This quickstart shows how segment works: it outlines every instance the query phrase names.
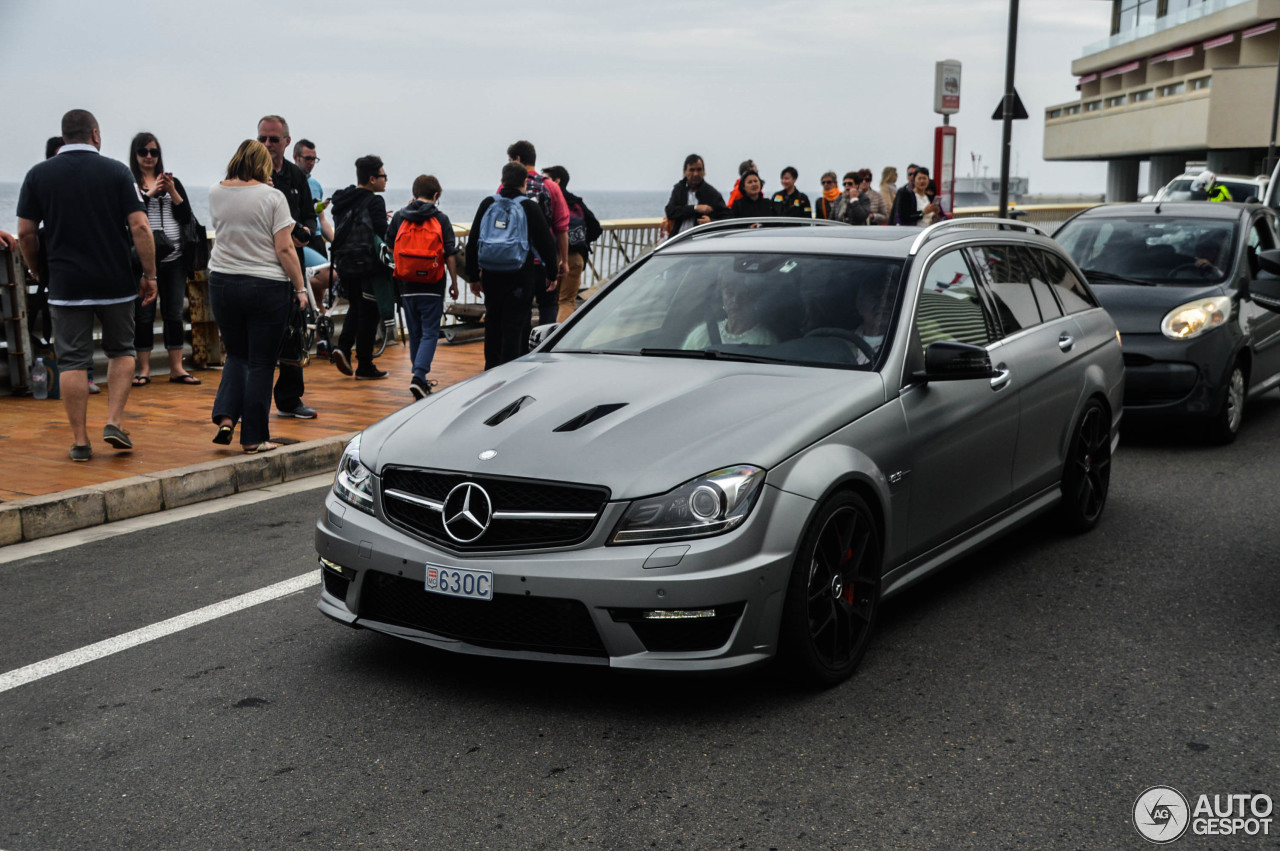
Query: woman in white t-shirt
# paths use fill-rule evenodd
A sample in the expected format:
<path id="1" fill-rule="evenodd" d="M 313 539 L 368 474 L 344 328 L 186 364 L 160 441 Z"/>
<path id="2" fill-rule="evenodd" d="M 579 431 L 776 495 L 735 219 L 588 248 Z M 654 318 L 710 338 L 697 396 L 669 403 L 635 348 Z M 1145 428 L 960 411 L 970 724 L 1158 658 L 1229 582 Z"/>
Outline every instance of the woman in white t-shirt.
<path id="1" fill-rule="evenodd" d="M 216 237 L 209 265 L 210 301 L 227 354 L 211 418 L 218 427 L 213 443 L 230 445 L 236 421 L 241 423 L 241 446 L 247 454 L 279 448 L 269 441 L 269 416 L 274 372 L 292 298 L 305 308 L 308 299 L 291 233 L 294 225 L 285 196 L 271 186 L 272 161 L 266 147 L 254 140 L 244 140 L 228 164 L 226 178 L 209 189 L 209 210 Z"/>

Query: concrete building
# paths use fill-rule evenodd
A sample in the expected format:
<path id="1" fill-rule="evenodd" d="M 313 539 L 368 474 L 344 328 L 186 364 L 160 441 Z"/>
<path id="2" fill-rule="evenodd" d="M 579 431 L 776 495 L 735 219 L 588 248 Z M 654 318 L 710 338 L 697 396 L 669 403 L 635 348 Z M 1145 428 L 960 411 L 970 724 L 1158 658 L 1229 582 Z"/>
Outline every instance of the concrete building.
<path id="1" fill-rule="evenodd" d="M 1154 192 L 1183 171 L 1187 161 L 1207 162 L 1210 169 L 1222 174 L 1259 174 L 1264 170 L 1277 83 L 1277 61 L 1280 56 L 1280 0 L 1110 0 L 1113 7 L 1111 36 L 1084 47 L 1082 57 L 1071 64 L 1078 81 L 1079 99 L 1045 109 L 1044 159 L 1108 161 L 1107 201 L 1132 201 L 1145 192 Z M 1149 186 L 1138 188 L 1140 162 L 1149 161 Z"/>

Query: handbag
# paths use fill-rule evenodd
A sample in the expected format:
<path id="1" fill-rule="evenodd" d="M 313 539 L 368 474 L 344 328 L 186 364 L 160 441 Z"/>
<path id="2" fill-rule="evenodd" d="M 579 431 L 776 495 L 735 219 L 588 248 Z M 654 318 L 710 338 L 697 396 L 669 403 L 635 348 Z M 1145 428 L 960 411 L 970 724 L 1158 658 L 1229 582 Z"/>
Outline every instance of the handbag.
<path id="1" fill-rule="evenodd" d="M 278 361 L 280 365 L 304 367 L 310 362 L 310 351 L 315 340 L 317 321 L 317 315 L 309 300 L 305 309 L 300 306 L 296 299 L 290 298 L 290 309 L 280 346 Z"/>
<path id="2" fill-rule="evenodd" d="M 210 260 L 210 249 L 207 231 L 204 225 L 198 221 L 193 211 L 188 222 L 181 227 L 181 234 L 184 268 L 189 278 L 196 272 L 207 270 Z"/>

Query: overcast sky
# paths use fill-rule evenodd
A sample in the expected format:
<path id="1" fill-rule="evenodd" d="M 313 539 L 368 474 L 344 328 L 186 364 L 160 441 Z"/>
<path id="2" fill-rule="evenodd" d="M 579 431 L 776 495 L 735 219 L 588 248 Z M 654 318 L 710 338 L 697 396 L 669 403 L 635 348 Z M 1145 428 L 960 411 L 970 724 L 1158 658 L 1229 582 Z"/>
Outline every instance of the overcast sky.
<path id="1" fill-rule="evenodd" d="M 418 173 L 435 173 L 446 187 L 477 188 L 496 183 L 508 143 L 526 137 L 537 145 L 539 165 L 565 164 L 579 193 L 597 189 L 666 189 L 679 178 L 684 155 L 702 153 L 711 182 L 727 192 L 741 159 L 754 157 L 771 186 L 788 163 L 800 169 L 800 188 L 814 195 L 821 171 L 897 165 L 932 161 L 934 62 L 949 57 L 963 62 L 961 112 L 952 119 L 958 130 L 957 174 L 968 175 L 971 151 L 999 175 L 1000 123 L 990 119 L 1003 87 L 1008 0 L 699 0 L 590 3 L 548 0 L 542 2 L 398 0 L 388 2 L 232 0 L 196 3 L 149 0 L 0 0 L 0 70 L 6 115 L 0 123 L 0 181 L 20 181 L 69 108 L 89 108 L 101 123 L 104 153 L 124 161 L 132 134 L 149 129 L 162 141 L 167 168 L 189 183 L 212 184 L 240 141 L 255 134 L 257 117 L 270 112 L 287 117 L 293 139 L 312 138 L 322 160 L 315 174 L 328 189 L 353 181 L 355 157 L 372 152 L 383 156 L 393 186 L 407 186 Z M 1102 192 L 1106 166 L 1042 161 L 1043 108 L 1077 97 L 1069 65 L 1085 44 L 1106 37 L 1111 5 L 1100 0 L 1022 0 L 1016 85 L 1032 119 L 1014 124 L 1015 161 L 1035 192 Z"/>

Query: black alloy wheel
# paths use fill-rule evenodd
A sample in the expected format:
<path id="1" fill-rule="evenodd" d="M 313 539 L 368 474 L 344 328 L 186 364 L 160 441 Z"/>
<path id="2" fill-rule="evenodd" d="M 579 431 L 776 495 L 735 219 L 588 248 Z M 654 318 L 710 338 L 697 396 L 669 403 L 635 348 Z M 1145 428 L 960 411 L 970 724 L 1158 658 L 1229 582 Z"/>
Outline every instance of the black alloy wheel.
<path id="1" fill-rule="evenodd" d="M 834 686 L 851 676 L 866 650 L 880 599 L 882 547 L 873 517 L 863 498 L 848 491 L 832 495 L 819 509 L 806 534 L 791 573 L 780 636 L 782 652 L 791 673 L 808 685 Z"/>
<path id="2" fill-rule="evenodd" d="M 1092 529 L 1101 517 L 1108 496 L 1111 461 L 1111 435 L 1109 419 L 1103 406 L 1093 399 L 1087 405 L 1073 434 L 1061 482 L 1063 495 L 1062 516 L 1065 525 L 1070 531 L 1083 532 Z"/>

